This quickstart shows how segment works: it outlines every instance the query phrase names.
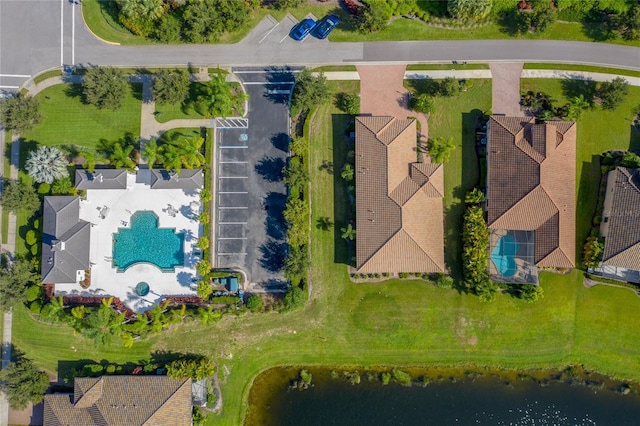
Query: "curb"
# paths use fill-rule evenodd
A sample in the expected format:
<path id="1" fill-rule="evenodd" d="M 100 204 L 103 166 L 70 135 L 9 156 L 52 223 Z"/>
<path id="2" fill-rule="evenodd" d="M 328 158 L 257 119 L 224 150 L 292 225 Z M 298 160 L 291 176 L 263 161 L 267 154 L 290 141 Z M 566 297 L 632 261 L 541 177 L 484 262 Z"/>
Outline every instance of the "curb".
<path id="1" fill-rule="evenodd" d="M 82 2 L 80 2 L 81 8 L 81 14 L 84 26 L 91 35 L 98 40 L 106 44 L 117 46 L 120 46 L 121 44 L 117 42 L 113 42 L 105 40 L 95 34 L 87 24 L 84 15 L 83 10 L 83 6 Z"/>

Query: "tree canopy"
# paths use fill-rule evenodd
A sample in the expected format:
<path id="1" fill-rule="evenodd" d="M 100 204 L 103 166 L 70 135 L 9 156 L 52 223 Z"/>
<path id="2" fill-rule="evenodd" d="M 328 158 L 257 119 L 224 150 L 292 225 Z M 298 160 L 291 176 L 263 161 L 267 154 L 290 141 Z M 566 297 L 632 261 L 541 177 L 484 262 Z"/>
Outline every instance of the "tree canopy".
<path id="1" fill-rule="evenodd" d="M 453 141 L 452 137 L 447 138 L 439 137 L 437 138 L 430 138 L 427 143 L 427 148 L 430 156 L 433 163 L 442 163 L 447 162 L 450 156 L 451 151 L 455 149 L 455 145 Z"/>
<path id="2" fill-rule="evenodd" d="M 30 217 L 32 215 L 40 208 L 40 199 L 39 199 L 35 189 L 32 185 L 28 185 L 22 182 L 12 181 L 3 190 L 1 203 L 4 208 L 14 213 L 23 213 Z"/>
<path id="3" fill-rule="evenodd" d="M 6 382 L 5 389 L 7 398 L 10 405 L 13 409 L 20 410 L 26 408 L 29 403 L 37 404 L 43 401 L 46 392 L 49 386 L 49 379 L 46 373 L 39 370 L 32 361 L 20 354 L 9 364 L 8 368 L 0 372 L 0 377 Z"/>
<path id="4" fill-rule="evenodd" d="M 218 41 L 225 31 L 242 27 L 250 13 L 250 7 L 243 1 L 213 0 L 202 1 L 198 0 L 190 0 L 184 9 L 184 33 L 187 41 L 194 43 L 210 43 Z"/>
<path id="5" fill-rule="evenodd" d="M 63 153 L 55 147 L 41 146 L 36 150 L 30 152 L 24 168 L 36 183 L 46 183 L 51 184 L 56 180 L 64 178 L 69 176 L 67 167 L 69 163 Z"/>
<path id="6" fill-rule="evenodd" d="M 5 311 L 19 303 L 24 303 L 27 299 L 26 293 L 28 288 L 33 285 L 36 278 L 33 265 L 30 261 L 23 258 L 17 258 L 15 261 L 0 268 L 0 284 L 1 288 L 0 295 L 0 310 Z"/>
<path id="7" fill-rule="evenodd" d="M 609 110 L 614 109 L 623 102 L 625 97 L 628 93 L 629 89 L 629 83 L 622 77 L 617 77 L 609 82 L 602 82 L 597 94 L 601 100 L 602 108 Z"/>
<path id="8" fill-rule="evenodd" d="M 358 30 L 363 33 L 371 33 L 380 31 L 386 28 L 393 12 L 385 0 L 368 0 L 366 6 L 359 9 L 358 19 L 359 18 Z"/>
<path id="9" fill-rule="evenodd" d="M 492 5 L 492 0 L 448 0 L 447 7 L 448 12 L 453 18 L 466 20 L 473 19 L 477 20 L 485 17 L 490 13 Z"/>
<path id="10" fill-rule="evenodd" d="M 179 104 L 185 101 L 189 94 L 190 83 L 188 75 L 182 71 L 175 71 L 163 70 L 153 76 L 153 88 L 152 86 L 153 97 L 156 103 L 161 104 Z"/>
<path id="11" fill-rule="evenodd" d="M 303 69 L 297 76 L 295 85 L 292 96 L 292 107 L 296 109 L 306 110 L 329 101 L 331 97 L 330 89 L 327 87 L 326 78 L 322 72 L 315 77 L 309 69 Z"/>
<path id="12" fill-rule="evenodd" d="M 87 102 L 101 109 L 109 109 L 116 110 L 120 108 L 127 92 L 127 77 L 119 70 L 112 67 L 91 67 L 86 70 L 82 86 L 84 97 Z"/>
<path id="13" fill-rule="evenodd" d="M 18 96 L 5 99 L 0 102 L 0 123 L 6 128 L 21 133 L 30 130 L 41 121 L 42 117 L 40 113 L 40 104 L 37 99 L 29 96 L 18 95 Z"/>

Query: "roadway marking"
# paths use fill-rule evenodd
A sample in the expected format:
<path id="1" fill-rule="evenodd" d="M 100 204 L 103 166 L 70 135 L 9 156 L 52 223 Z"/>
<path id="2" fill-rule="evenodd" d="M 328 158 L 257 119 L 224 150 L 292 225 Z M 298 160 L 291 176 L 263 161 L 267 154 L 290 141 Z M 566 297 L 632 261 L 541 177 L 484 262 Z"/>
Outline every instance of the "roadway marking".
<path id="1" fill-rule="evenodd" d="M 4 85 L 0 85 L 0 88 L 9 89 L 17 89 L 20 87 L 18 86 Z"/>
<path id="2" fill-rule="evenodd" d="M 241 255 L 247 255 L 247 253 L 245 252 L 231 252 L 227 253 L 218 253 L 217 256 L 224 256 Z"/>
<path id="3" fill-rule="evenodd" d="M 230 209 L 228 210 L 235 209 L 248 209 L 248 207 L 236 206 L 224 206 L 220 207 L 219 205 L 218 209 L 220 210 L 225 209 Z"/>
<path id="4" fill-rule="evenodd" d="M 75 13 L 76 5 L 75 0 L 72 6 L 72 41 L 71 39 L 72 45 L 72 65 L 75 65 Z"/>
<path id="5" fill-rule="evenodd" d="M 281 22 L 277 22 L 275 26 L 272 27 L 262 38 L 259 42 L 258 44 L 261 44 L 271 33 L 280 23 Z"/>
<path id="6" fill-rule="evenodd" d="M 218 225 L 245 225 L 248 223 L 246 222 L 219 222 Z"/>
<path id="7" fill-rule="evenodd" d="M 221 191 L 217 193 L 220 194 L 248 194 L 248 192 L 241 192 L 225 191 Z"/>
<path id="8" fill-rule="evenodd" d="M 219 179 L 248 179 L 248 176 L 218 176 Z"/>
<path id="9" fill-rule="evenodd" d="M 249 147 L 245 145 L 246 146 L 218 146 L 218 148 L 223 149 L 246 149 Z"/>
<path id="10" fill-rule="evenodd" d="M 31 76 L 31 75 L 13 74 L 0 74 L 0 77 L 5 77 L 12 78 L 10 77 L 19 78 L 30 78 Z"/>
<path id="11" fill-rule="evenodd" d="M 294 82 L 243 82 L 244 85 L 293 85 L 296 83 Z"/>
<path id="12" fill-rule="evenodd" d="M 285 35 L 279 42 L 279 44 L 283 42 L 285 39 L 289 37 L 289 34 Z"/>
<path id="13" fill-rule="evenodd" d="M 234 70 L 235 75 L 236 74 L 264 74 L 275 73 L 273 74 L 282 73 L 298 73 L 301 71 L 297 69 L 295 70 L 283 70 L 277 69 L 279 70 L 240 70 L 238 71 Z"/>
<path id="14" fill-rule="evenodd" d="M 247 240 L 247 238 L 245 237 L 218 237 L 218 240 Z"/>
<path id="15" fill-rule="evenodd" d="M 219 164 L 246 164 L 249 162 L 245 161 L 219 161 Z"/>

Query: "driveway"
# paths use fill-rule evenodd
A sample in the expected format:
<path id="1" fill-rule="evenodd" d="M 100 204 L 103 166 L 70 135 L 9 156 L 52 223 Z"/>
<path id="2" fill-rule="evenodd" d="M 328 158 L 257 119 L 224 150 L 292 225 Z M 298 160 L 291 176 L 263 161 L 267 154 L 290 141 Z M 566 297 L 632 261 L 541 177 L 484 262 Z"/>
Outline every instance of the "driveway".
<path id="1" fill-rule="evenodd" d="M 425 115 L 408 109 L 408 103 L 410 95 L 409 91 L 404 87 L 403 83 L 405 76 L 406 63 L 401 65 L 384 65 L 386 66 L 360 65 L 356 67 L 360 76 L 361 114 L 392 116 L 400 118 L 417 117 L 421 124 L 421 133 L 426 136 L 428 133 L 428 126 L 427 119 Z"/>
<path id="2" fill-rule="evenodd" d="M 243 82 L 245 89 L 250 96 L 247 127 L 237 127 L 238 120 L 226 120 L 227 129 L 221 119 L 216 121 L 216 152 L 215 243 L 215 263 L 217 267 L 235 267 L 243 269 L 247 273 L 249 284 L 246 291 L 270 291 L 284 289 L 285 283 L 281 271 L 287 250 L 283 212 L 287 196 L 286 187 L 282 180 L 282 169 L 287 161 L 289 140 L 289 119 L 288 100 L 294 77 L 293 73 L 254 68 L 234 69 L 234 73 Z"/>
<path id="3" fill-rule="evenodd" d="M 492 63 L 490 66 L 492 77 L 492 114 L 502 114 L 515 117 L 523 116 L 520 106 L 520 80 L 524 63 Z"/>

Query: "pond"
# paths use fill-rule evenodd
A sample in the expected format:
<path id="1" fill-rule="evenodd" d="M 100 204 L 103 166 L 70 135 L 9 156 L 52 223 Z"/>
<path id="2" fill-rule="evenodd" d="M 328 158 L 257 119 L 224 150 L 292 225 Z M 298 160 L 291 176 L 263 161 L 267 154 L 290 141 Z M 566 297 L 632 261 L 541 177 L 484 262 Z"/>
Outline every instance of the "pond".
<path id="1" fill-rule="evenodd" d="M 492 370 L 463 371 L 450 369 L 405 369 L 413 378 L 412 386 L 403 386 L 393 381 L 384 386 L 380 379 L 382 371 L 358 370 L 359 384 L 352 384 L 354 371 L 309 368 L 312 378 L 311 386 L 305 390 L 292 389 L 290 385 L 300 377 L 301 368 L 275 368 L 257 377 L 250 394 L 250 407 L 246 425 L 452 425 L 555 425 L 559 426 L 606 425 L 637 425 L 640 417 L 640 396 L 633 385 L 612 381 L 603 376 L 586 373 L 580 369 L 561 372 L 533 372 L 525 374 L 516 372 L 499 372 Z"/>

